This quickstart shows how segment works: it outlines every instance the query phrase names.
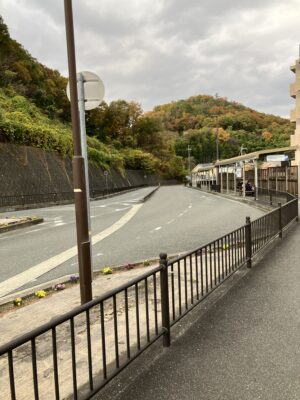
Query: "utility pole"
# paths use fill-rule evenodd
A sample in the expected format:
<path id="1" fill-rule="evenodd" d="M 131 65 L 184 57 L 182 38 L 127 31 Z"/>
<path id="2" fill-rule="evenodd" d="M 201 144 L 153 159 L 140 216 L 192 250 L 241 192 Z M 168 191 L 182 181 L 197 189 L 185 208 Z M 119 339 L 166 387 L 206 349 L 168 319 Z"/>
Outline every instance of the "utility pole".
<path id="1" fill-rule="evenodd" d="M 77 236 L 78 255 L 81 299 L 82 304 L 92 300 L 92 276 L 91 249 L 88 221 L 88 209 L 86 193 L 86 188 L 85 165 L 82 149 L 80 134 L 80 126 L 78 102 L 77 83 L 76 64 L 72 4 L 72 0 L 64 0 L 65 18 L 67 46 L 70 90 L 72 126 L 74 154 L 73 159 L 73 171 L 74 193 L 76 218 Z"/>
<path id="2" fill-rule="evenodd" d="M 218 162 L 219 159 L 219 128 L 217 124 L 216 131 L 216 158 Z"/>
<path id="3" fill-rule="evenodd" d="M 192 149 L 190 145 L 189 144 L 187 148 L 188 154 L 188 169 L 190 177 L 191 186 L 192 186 L 192 182 L 191 169 L 191 162 L 190 158 L 191 150 Z"/>

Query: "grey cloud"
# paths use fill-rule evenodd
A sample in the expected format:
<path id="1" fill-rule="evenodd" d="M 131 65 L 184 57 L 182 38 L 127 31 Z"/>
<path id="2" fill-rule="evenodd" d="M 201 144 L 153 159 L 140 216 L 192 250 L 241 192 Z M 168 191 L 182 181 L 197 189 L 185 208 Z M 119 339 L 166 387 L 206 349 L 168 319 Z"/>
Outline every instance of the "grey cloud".
<path id="1" fill-rule="evenodd" d="M 146 0 L 122 2 L 118 0 L 73 0 L 78 69 L 84 70 L 88 69 L 100 74 L 105 83 L 108 101 L 118 98 L 138 101 L 147 110 L 158 104 L 203 93 L 218 94 L 264 112 L 288 115 L 292 102 L 289 98 L 288 86 L 293 77 L 289 70 L 289 66 L 297 56 L 298 39 L 295 34 L 298 30 L 297 14 L 300 10 L 300 3 L 295 0 L 288 0 L 284 3 L 280 0 Z M 63 2 L 59 0 L 0 0 L 0 7 L 13 36 L 41 62 L 66 74 L 67 66 L 64 23 Z"/>

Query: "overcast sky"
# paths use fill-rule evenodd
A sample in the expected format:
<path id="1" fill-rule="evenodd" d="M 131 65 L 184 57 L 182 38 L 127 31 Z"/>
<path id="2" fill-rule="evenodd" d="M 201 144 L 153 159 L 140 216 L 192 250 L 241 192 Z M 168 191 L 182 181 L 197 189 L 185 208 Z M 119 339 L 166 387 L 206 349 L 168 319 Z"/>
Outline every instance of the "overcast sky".
<path id="1" fill-rule="evenodd" d="M 77 55 L 77 69 L 94 71 L 103 79 L 106 90 L 105 100 L 123 99 L 138 101 L 145 110 L 151 110 L 153 106 L 199 94 L 219 95 L 242 103 L 259 111 L 288 117 L 293 101 L 289 96 L 289 84 L 294 76 L 288 69 L 298 56 L 300 7 L 300 0 L 111 0 L 73 0 Z M 18 41 L 39 61 L 67 76 L 67 65 L 64 22 L 63 0 L 0 0 L 0 11 L 9 28 L 12 37 Z"/>

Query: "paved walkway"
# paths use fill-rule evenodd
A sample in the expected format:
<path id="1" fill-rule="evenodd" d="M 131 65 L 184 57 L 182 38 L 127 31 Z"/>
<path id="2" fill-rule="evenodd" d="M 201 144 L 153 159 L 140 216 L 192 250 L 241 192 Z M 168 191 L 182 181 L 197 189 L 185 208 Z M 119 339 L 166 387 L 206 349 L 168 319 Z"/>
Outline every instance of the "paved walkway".
<path id="1" fill-rule="evenodd" d="M 282 242 L 278 240 L 272 250 L 234 285 L 203 313 L 203 305 L 194 311 L 194 320 L 191 326 L 185 333 L 173 338 L 171 347 L 161 352 L 161 345 L 156 347 L 156 355 L 150 350 L 148 354 L 138 359 L 100 394 L 93 398 L 99 400 L 113 399 L 120 400 L 243 400 L 298 400 L 300 396 L 300 250 L 299 242 L 300 225 L 296 223 Z M 146 365 L 149 367 L 137 376 L 137 371 Z M 184 325 L 184 320 L 179 324 Z"/>

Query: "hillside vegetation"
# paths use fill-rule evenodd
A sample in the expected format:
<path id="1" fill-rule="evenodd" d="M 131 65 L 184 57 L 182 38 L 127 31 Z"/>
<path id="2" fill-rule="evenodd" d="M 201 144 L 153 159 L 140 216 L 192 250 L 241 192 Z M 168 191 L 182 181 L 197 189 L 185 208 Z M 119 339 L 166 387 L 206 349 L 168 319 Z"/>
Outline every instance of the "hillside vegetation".
<path id="1" fill-rule="evenodd" d="M 289 146 L 291 135 L 294 129 L 288 120 L 272 115 L 257 112 L 238 103 L 229 101 L 225 98 L 215 97 L 204 95 L 199 95 L 175 102 L 155 107 L 150 117 L 160 119 L 164 130 L 175 136 L 175 149 L 177 154 L 183 157 L 187 156 L 187 146 L 191 145 L 193 156 L 196 162 L 210 162 L 216 160 L 216 139 L 217 133 L 219 138 L 219 156 L 224 159 L 239 155 L 241 146 L 246 147 L 245 153 L 263 149 Z"/>
<path id="2" fill-rule="evenodd" d="M 166 178 L 183 177 L 186 173 L 187 146 L 191 144 L 193 163 L 210 162 L 216 159 L 216 135 L 218 130 L 221 157 L 226 158 L 238 155 L 242 144 L 249 152 L 258 149 L 288 145 L 292 128 L 287 120 L 270 115 L 259 113 L 234 102 L 230 102 L 223 98 L 202 95 L 155 107 L 152 112 L 144 113 L 139 103 L 119 100 L 110 103 L 102 102 L 98 108 L 87 113 L 88 154 L 90 160 L 107 169 L 113 167 L 122 172 L 125 168 L 140 169 L 157 173 Z M 18 143 L 58 152 L 63 156 L 72 156 L 72 139 L 70 121 L 70 105 L 65 92 L 67 81 L 58 71 L 51 70 L 37 61 L 17 42 L 10 37 L 7 27 L 0 16 L 0 141 Z"/>

